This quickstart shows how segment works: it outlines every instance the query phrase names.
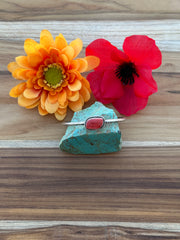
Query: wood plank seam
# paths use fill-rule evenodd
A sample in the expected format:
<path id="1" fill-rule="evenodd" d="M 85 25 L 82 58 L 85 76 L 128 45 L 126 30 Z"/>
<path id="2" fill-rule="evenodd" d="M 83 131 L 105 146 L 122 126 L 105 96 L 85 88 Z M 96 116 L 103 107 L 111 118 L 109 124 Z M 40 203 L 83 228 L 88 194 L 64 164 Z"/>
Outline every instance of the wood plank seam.
<path id="1" fill-rule="evenodd" d="M 148 35 L 156 40 L 157 44 L 161 51 L 173 51 L 177 52 L 180 51 L 179 31 L 180 27 L 180 20 L 175 20 L 169 19 L 167 20 L 160 20 L 138 21 L 85 21 L 87 22 L 81 21 L 37 21 L 33 22 L 29 21 L 19 22 L 21 21 L 8 22 L 0 21 L 0 27 L 1 41 L 10 41 L 14 40 L 23 42 L 26 38 L 32 38 L 37 41 L 39 40 L 40 31 L 45 28 L 51 31 L 54 37 L 60 32 L 64 34 L 68 42 L 73 40 L 78 37 L 82 39 L 85 47 L 92 41 L 98 38 L 105 38 L 118 47 L 121 48 L 125 37 L 135 34 Z M 29 29 L 28 35 L 25 29 Z M 28 27 L 31 26 L 31 29 Z"/>
<path id="2" fill-rule="evenodd" d="M 139 228 L 152 230 L 158 230 L 170 232 L 180 232 L 180 223 L 159 223 L 161 222 L 156 223 L 134 222 L 115 222 L 85 221 L 34 221 L 22 220 L 24 221 L 16 220 L 0 220 L 0 230 L 13 230 L 34 229 L 48 227 L 63 226 L 63 225 L 70 226 L 74 226 L 95 227 L 105 227 L 109 226 L 120 227 Z"/>
<path id="3" fill-rule="evenodd" d="M 0 140 L 0 149 L 13 148 L 58 148 L 59 146 L 59 141 L 53 140 L 11 140 Z M 173 142 L 167 141 L 123 141 L 122 146 L 123 147 L 180 147 L 180 142 L 176 141 L 171 141 Z"/>

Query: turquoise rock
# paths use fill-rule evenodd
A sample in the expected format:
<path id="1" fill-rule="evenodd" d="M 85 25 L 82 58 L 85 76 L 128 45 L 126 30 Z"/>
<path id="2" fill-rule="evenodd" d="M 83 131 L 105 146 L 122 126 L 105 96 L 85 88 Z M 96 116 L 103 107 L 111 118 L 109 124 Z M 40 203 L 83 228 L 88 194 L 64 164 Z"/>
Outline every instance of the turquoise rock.
<path id="1" fill-rule="evenodd" d="M 65 134 L 60 142 L 60 149 L 67 152 L 74 154 L 92 154 L 109 153 L 119 151 L 121 148 L 121 134 L 118 123 L 106 123 L 102 128 L 95 130 L 87 130 L 84 125 L 68 126 Z M 71 122 L 79 122 L 86 121 L 87 118 L 95 116 L 102 116 L 106 119 L 117 119 L 117 116 L 113 110 L 106 107 L 99 102 L 96 102 L 88 108 L 74 113 L 74 115 Z"/>

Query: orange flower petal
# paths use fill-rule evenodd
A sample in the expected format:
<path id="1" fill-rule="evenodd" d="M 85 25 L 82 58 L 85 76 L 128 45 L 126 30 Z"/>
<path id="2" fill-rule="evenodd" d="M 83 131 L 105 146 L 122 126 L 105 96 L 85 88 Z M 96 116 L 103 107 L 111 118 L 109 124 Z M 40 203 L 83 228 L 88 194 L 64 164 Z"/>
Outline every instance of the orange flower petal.
<path id="1" fill-rule="evenodd" d="M 74 82 L 77 77 L 77 76 L 74 72 L 70 72 L 69 77 L 68 83 L 70 84 Z"/>
<path id="2" fill-rule="evenodd" d="M 70 64 L 70 67 L 68 68 L 73 69 L 77 70 L 80 66 L 80 64 L 78 60 L 72 60 Z"/>
<path id="3" fill-rule="evenodd" d="M 40 44 L 38 44 L 35 40 L 31 39 L 26 39 L 24 43 L 24 49 L 27 55 L 31 54 L 35 54 L 35 53 L 37 54 L 38 52 L 39 47 L 40 49 Z"/>
<path id="4" fill-rule="evenodd" d="M 41 65 L 36 74 L 36 76 L 39 80 L 39 78 L 43 78 L 44 74 L 43 75 L 43 70 L 40 70 L 40 69 L 42 65 Z"/>
<path id="5" fill-rule="evenodd" d="M 20 80 L 22 80 L 22 78 L 19 78 L 19 74 L 22 70 L 26 70 L 28 69 L 24 69 L 19 67 L 20 68 L 18 68 L 12 72 L 13 79 L 14 78 Z"/>
<path id="6" fill-rule="evenodd" d="M 24 82 L 21 83 L 12 88 L 9 93 L 10 96 L 15 98 L 22 94 L 22 93 L 26 88 L 26 83 Z"/>
<path id="7" fill-rule="evenodd" d="M 28 80 L 27 73 L 29 70 L 20 68 L 16 69 L 13 73 L 13 77 L 14 75 L 16 79 L 23 80 Z"/>
<path id="8" fill-rule="evenodd" d="M 9 72 L 11 72 L 11 73 L 17 69 L 18 67 L 19 69 L 19 65 L 15 62 L 10 62 L 7 67 Z"/>
<path id="9" fill-rule="evenodd" d="M 90 93 L 88 89 L 84 86 L 82 86 L 81 90 L 80 88 L 80 93 L 84 100 L 84 102 L 87 102 L 90 98 Z"/>
<path id="10" fill-rule="evenodd" d="M 67 46 L 68 44 L 63 34 L 61 32 L 58 37 L 63 38 L 66 43 Z"/>
<path id="11" fill-rule="evenodd" d="M 49 48 L 54 46 L 54 40 L 51 34 L 48 30 L 42 30 L 40 36 L 40 44 L 42 44 L 46 49 L 50 49 Z"/>
<path id="12" fill-rule="evenodd" d="M 88 63 L 88 67 L 87 67 L 86 71 L 89 71 L 97 67 L 98 67 L 99 63 L 100 63 L 100 59 L 98 57 L 94 56 L 88 56 L 84 58 Z"/>
<path id="13" fill-rule="evenodd" d="M 56 112 L 59 106 L 59 103 L 58 102 L 54 103 L 53 104 L 48 101 L 48 97 L 45 102 L 45 110 L 49 113 L 51 114 Z"/>
<path id="14" fill-rule="evenodd" d="M 28 57 L 26 56 L 17 56 L 19 57 L 15 57 L 17 58 L 15 59 L 18 65 L 23 68 L 28 69 L 32 69 L 32 68 L 28 61 Z"/>
<path id="15" fill-rule="evenodd" d="M 35 77 L 37 73 L 37 71 L 33 70 L 28 70 L 26 73 L 26 77 L 27 79 L 31 79 Z"/>
<path id="16" fill-rule="evenodd" d="M 77 91 L 81 89 L 82 85 L 81 81 L 77 79 L 71 84 L 68 84 L 68 86 L 69 90 L 73 91 Z"/>
<path id="17" fill-rule="evenodd" d="M 73 92 L 67 88 L 66 91 L 67 97 L 68 99 L 68 97 L 73 95 Z"/>
<path id="18" fill-rule="evenodd" d="M 73 46 L 74 51 L 74 55 L 73 58 L 74 58 L 81 52 L 83 45 L 83 43 L 81 39 L 78 38 L 76 39 L 69 44 L 72 48 Z"/>
<path id="19" fill-rule="evenodd" d="M 35 84 L 34 87 L 35 90 L 41 90 L 41 87 L 39 85 Z"/>
<path id="20" fill-rule="evenodd" d="M 41 56 L 43 59 L 49 56 L 48 53 L 44 47 L 45 46 L 43 46 L 32 39 L 26 39 L 24 43 L 24 49 L 27 55 L 35 54 L 40 55 L 41 55 Z"/>
<path id="21" fill-rule="evenodd" d="M 18 98 L 18 104 L 23 107 L 27 107 L 32 105 L 38 101 L 40 99 L 38 98 L 32 99 L 28 99 L 23 96 L 23 94 L 21 94 Z"/>
<path id="22" fill-rule="evenodd" d="M 59 50 L 54 48 L 50 48 L 49 53 L 53 61 L 54 62 L 58 62 L 59 60 Z"/>
<path id="23" fill-rule="evenodd" d="M 55 95 L 51 95 L 49 92 L 48 97 L 48 101 L 52 104 L 56 103 L 58 99 L 58 94 L 56 93 Z"/>
<path id="24" fill-rule="evenodd" d="M 61 50 L 67 46 L 67 42 L 66 42 L 65 38 L 63 38 L 59 36 L 58 35 L 55 39 L 55 47 L 60 50 Z"/>
<path id="25" fill-rule="evenodd" d="M 69 107 L 72 111 L 77 112 L 75 111 L 80 111 L 82 108 L 84 104 L 84 102 L 81 95 L 80 95 L 78 100 L 74 102 L 69 101 L 71 102 L 69 102 Z"/>
<path id="26" fill-rule="evenodd" d="M 44 90 L 51 91 L 53 91 L 51 87 L 50 87 L 45 84 L 44 86 Z"/>
<path id="27" fill-rule="evenodd" d="M 69 91 L 73 94 L 69 95 L 68 96 L 68 100 L 73 101 L 73 102 L 78 100 L 79 98 L 79 91 L 77 91 L 73 92 Z"/>
<path id="28" fill-rule="evenodd" d="M 67 100 L 63 103 L 65 104 L 59 104 L 59 107 L 62 108 L 66 108 L 68 105 L 68 100 Z"/>
<path id="29" fill-rule="evenodd" d="M 43 47 L 38 50 L 38 51 L 42 57 L 44 59 L 48 57 L 49 57 L 49 55 L 48 51 L 44 48 Z"/>
<path id="30" fill-rule="evenodd" d="M 79 62 L 79 68 L 77 70 L 81 73 L 87 71 L 88 66 L 88 62 L 83 58 L 79 59 L 76 60 Z"/>
<path id="31" fill-rule="evenodd" d="M 50 58 L 46 58 L 48 59 L 45 59 L 44 63 L 46 66 L 53 63 L 51 59 Z"/>
<path id="32" fill-rule="evenodd" d="M 57 113 L 61 114 L 59 115 L 63 115 L 67 112 L 67 108 L 58 108 Z"/>
<path id="33" fill-rule="evenodd" d="M 42 116 L 49 114 L 48 113 L 46 110 L 42 109 L 41 105 L 39 103 L 38 108 L 39 114 Z"/>
<path id="34" fill-rule="evenodd" d="M 63 38 L 66 43 L 66 47 L 68 44 L 65 38 L 61 32 L 59 35 L 60 38 Z"/>
<path id="35" fill-rule="evenodd" d="M 54 90 L 49 92 L 49 94 L 53 95 L 52 96 L 56 95 L 56 93 L 57 93 L 55 89 Z"/>
<path id="36" fill-rule="evenodd" d="M 67 66 L 69 62 L 68 58 L 65 54 L 61 54 L 60 57 L 60 61 L 62 64 L 62 65 L 66 67 Z"/>
<path id="37" fill-rule="evenodd" d="M 26 107 L 28 109 L 32 109 L 39 105 L 39 99 L 38 101 L 31 105 Z"/>
<path id="38" fill-rule="evenodd" d="M 30 65 L 30 66 L 35 67 L 35 68 L 39 66 L 40 63 L 42 63 L 42 59 L 43 60 L 41 56 L 38 54 L 32 54 L 28 55 L 28 61 Z"/>
<path id="39" fill-rule="evenodd" d="M 65 102 L 66 104 L 67 99 L 67 95 L 65 90 L 63 90 L 59 93 L 58 97 L 58 101 L 61 106 L 64 106 Z"/>
<path id="40" fill-rule="evenodd" d="M 41 90 L 36 90 L 33 88 L 30 89 L 26 88 L 23 93 L 23 96 L 28 99 L 30 99 L 37 98 L 41 92 Z"/>
<path id="41" fill-rule="evenodd" d="M 81 80 L 83 85 L 91 92 L 90 84 L 88 80 L 87 79 L 83 77 Z"/>
<path id="42" fill-rule="evenodd" d="M 65 88 L 68 84 L 68 78 L 67 78 L 66 78 L 60 87 L 60 91 L 59 92 L 63 89 L 61 88 Z M 67 75 L 65 76 L 67 77 Z M 57 88 L 57 90 L 58 90 L 58 89 Z"/>
<path id="43" fill-rule="evenodd" d="M 12 97 L 17 98 L 19 95 L 17 91 L 17 86 L 14 87 L 10 90 L 9 95 Z"/>
<path id="44" fill-rule="evenodd" d="M 34 84 L 32 79 L 28 79 L 27 84 L 27 88 L 33 88 Z"/>
<path id="45" fill-rule="evenodd" d="M 62 121 L 66 116 L 66 113 L 62 115 L 57 112 L 56 111 L 55 116 L 58 121 Z"/>
<path id="46" fill-rule="evenodd" d="M 44 111 L 45 109 L 45 103 L 48 96 L 48 95 L 47 91 L 43 90 L 43 93 L 42 91 L 40 100 L 41 106 L 41 107 Z"/>
<path id="47" fill-rule="evenodd" d="M 44 80 L 42 79 L 38 79 L 38 81 L 37 82 L 40 87 L 44 87 L 45 85 Z"/>
<path id="48" fill-rule="evenodd" d="M 63 49 L 62 50 L 62 54 L 65 54 L 70 62 L 73 58 L 74 54 L 74 49 L 70 46 L 68 46 Z"/>
<path id="49" fill-rule="evenodd" d="M 75 70 L 71 71 L 75 74 L 77 79 L 81 80 L 82 78 L 82 76 L 79 71 Z"/>

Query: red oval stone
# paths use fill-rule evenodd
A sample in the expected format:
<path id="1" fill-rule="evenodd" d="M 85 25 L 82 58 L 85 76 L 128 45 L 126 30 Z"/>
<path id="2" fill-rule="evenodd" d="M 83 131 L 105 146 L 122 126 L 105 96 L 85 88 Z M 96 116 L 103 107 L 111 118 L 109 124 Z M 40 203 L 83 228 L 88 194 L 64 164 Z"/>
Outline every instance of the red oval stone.
<path id="1" fill-rule="evenodd" d="M 100 117 L 90 117 L 92 118 L 88 118 L 85 123 L 85 125 L 86 129 L 91 130 L 96 130 L 103 127 L 104 123 L 104 118 Z"/>

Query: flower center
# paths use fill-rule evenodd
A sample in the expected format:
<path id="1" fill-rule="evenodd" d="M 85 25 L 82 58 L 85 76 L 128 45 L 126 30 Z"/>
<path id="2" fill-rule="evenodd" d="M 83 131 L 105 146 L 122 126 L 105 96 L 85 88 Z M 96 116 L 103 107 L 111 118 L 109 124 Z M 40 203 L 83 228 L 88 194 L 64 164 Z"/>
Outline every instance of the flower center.
<path id="1" fill-rule="evenodd" d="M 44 69 L 44 77 L 45 77 L 44 81 L 47 85 L 48 86 L 55 89 L 61 85 L 66 77 L 66 75 L 64 75 L 64 71 L 61 66 L 55 63 L 49 65 L 45 68 Z"/>
<path id="2" fill-rule="evenodd" d="M 131 62 L 127 62 L 125 63 L 124 63 L 118 66 L 115 72 L 116 76 L 118 76 L 116 77 L 122 80 L 120 81 L 124 84 L 122 85 L 128 85 L 126 84 L 132 85 L 134 82 L 134 76 L 135 74 L 138 78 L 139 76 L 139 75 L 136 70 L 135 65 Z"/>

